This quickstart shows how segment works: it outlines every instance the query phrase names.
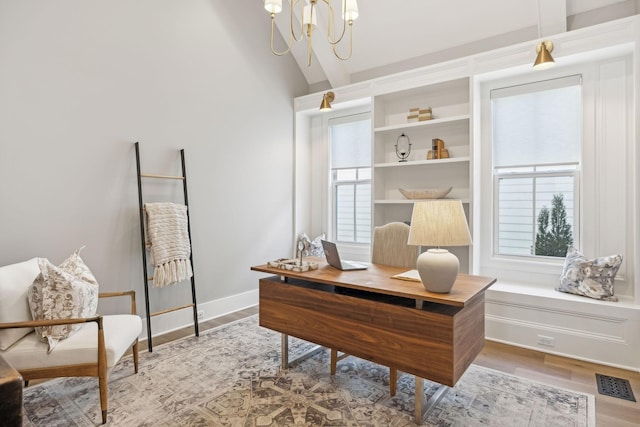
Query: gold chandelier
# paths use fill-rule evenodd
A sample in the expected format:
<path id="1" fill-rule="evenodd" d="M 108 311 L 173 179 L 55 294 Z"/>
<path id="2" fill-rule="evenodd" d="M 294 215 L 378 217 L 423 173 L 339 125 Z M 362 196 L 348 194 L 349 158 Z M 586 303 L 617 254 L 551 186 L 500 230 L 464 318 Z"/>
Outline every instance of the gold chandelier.
<path id="1" fill-rule="evenodd" d="M 316 4 L 319 0 L 290 0 L 290 32 L 289 39 L 286 50 L 279 52 L 274 49 L 274 40 L 275 14 L 282 12 L 282 0 L 264 0 L 264 8 L 270 13 L 271 19 L 271 49 L 274 54 L 280 56 L 284 55 L 290 51 L 294 41 L 301 41 L 306 34 L 307 40 L 307 58 L 308 66 L 311 66 L 312 42 L 312 35 L 317 23 L 316 14 Z M 320 0 L 327 5 L 329 14 L 327 29 L 327 39 L 336 57 L 342 60 L 346 60 L 350 58 L 352 54 L 352 35 L 353 21 L 359 17 L 357 4 L 357 0 L 342 0 L 342 13 L 343 25 L 339 37 L 336 37 L 335 16 L 331 0 Z M 347 30 L 347 25 L 349 30 L 349 51 L 346 57 L 341 56 L 336 49 L 337 46 L 343 39 Z M 300 3 L 300 10 L 302 18 L 302 25 L 298 28 L 294 28 L 294 16 L 295 8 Z"/>

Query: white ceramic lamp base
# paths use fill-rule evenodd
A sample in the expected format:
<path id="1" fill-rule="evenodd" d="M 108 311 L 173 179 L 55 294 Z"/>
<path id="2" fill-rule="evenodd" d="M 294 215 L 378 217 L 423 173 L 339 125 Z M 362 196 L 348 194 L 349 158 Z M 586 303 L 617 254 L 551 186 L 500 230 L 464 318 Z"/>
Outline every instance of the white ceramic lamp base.
<path id="1" fill-rule="evenodd" d="M 423 285 L 427 291 L 439 293 L 449 293 L 451 290 L 458 274 L 459 268 L 459 262 L 457 257 L 445 249 L 429 249 L 418 256 L 416 268 L 417 267 L 420 277 Z"/>

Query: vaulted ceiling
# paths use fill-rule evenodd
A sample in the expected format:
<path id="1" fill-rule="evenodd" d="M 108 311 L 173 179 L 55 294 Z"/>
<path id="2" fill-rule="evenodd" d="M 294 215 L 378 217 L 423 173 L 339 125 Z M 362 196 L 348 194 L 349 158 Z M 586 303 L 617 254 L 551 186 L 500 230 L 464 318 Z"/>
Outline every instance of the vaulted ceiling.
<path id="1" fill-rule="evenodd" d="M 294 42 L 292 53 L 311 88 L 337 87 L 386 74 L 539 38 L 639 13 L 640 0 L 395 0 L 359 0 L 359 18 L 354 22 L 352 58 L 341 62 L 333 54 L 326 40 L 326 8 L 323 1 L 318 2 L 318 25 L 314 33 L 312 65 L 307 66 L 307 41 Z M 289 38 L 289 2 L 283 0 L 284 12 L 277 15 L 276 23 L 281 36 L 276 35 L 276 47 L 281 49 Z M 333 0 L 332 4 L 338 10 L 341 6 L 341 0 Z M 338 50 L 342 52 L 348 51 L 348 42 Z M 270 16 L 262 9 L 266 20 Z M 339 18 L 339 28 L 343 24 Z"/>

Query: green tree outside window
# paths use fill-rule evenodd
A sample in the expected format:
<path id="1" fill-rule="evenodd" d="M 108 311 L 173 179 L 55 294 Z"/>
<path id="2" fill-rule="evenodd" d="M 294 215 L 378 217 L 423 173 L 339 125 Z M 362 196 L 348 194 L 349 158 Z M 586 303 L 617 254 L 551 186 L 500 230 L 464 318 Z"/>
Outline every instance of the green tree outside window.
<path id="1" fill-rule="evenodd" d="M 571 227 L 567 222 L 566 210 L 562 194 L 557 194 L 553 196 L 551 213 L 546 206 L 543 206 L 538 216 L 538 228 L 535 243 L 535 255 L 544 256 L 565 257 L 568 248 L 573 242 Z"/>

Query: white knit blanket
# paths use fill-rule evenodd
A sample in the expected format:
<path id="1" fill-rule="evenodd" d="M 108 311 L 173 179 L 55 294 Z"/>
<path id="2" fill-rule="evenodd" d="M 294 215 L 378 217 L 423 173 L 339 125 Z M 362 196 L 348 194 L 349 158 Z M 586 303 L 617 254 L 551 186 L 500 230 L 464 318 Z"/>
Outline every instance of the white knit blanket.
<path id="1" fill-rule="evenodd" d="M 147 238 L 146 246 L 149 248 L 154 269 L 153 282 L 154 287 L 164 287 L 191 278 L 193 274 L 190 261 L 191 248 L 188 231 L 187 206 L 170 203 L 145 203 Z"/>

